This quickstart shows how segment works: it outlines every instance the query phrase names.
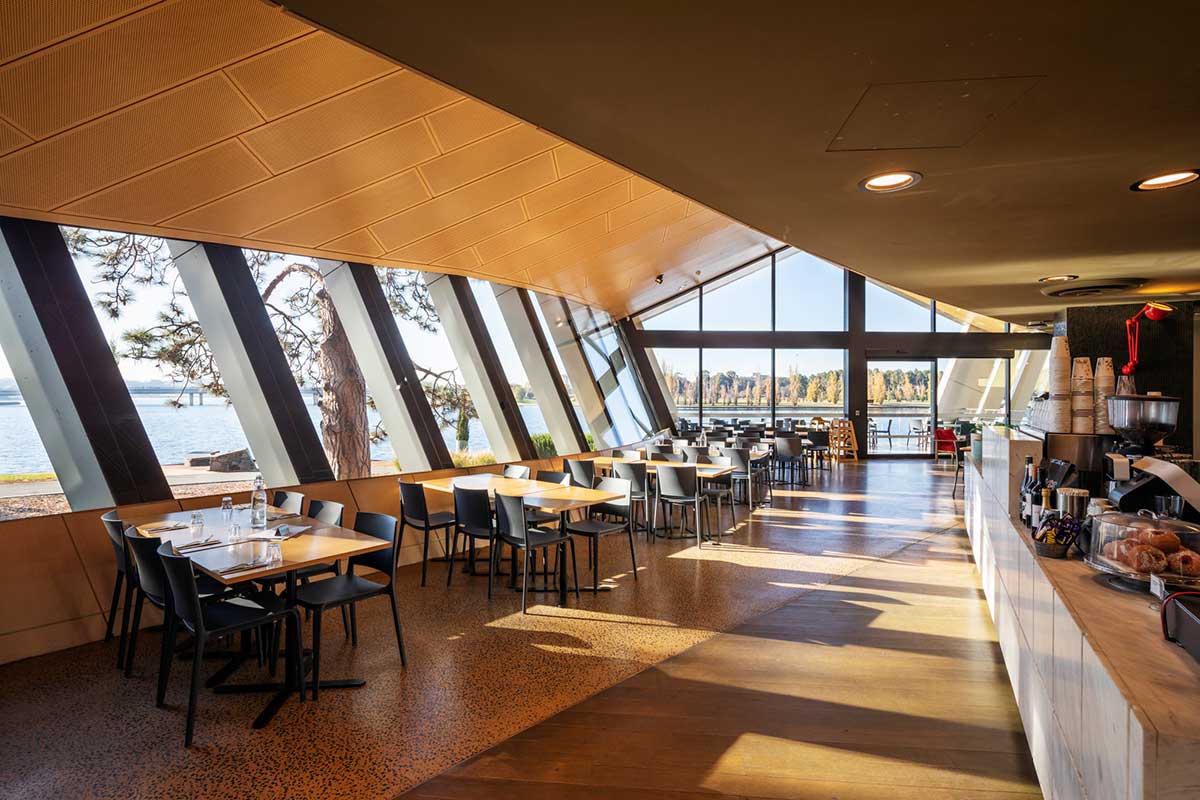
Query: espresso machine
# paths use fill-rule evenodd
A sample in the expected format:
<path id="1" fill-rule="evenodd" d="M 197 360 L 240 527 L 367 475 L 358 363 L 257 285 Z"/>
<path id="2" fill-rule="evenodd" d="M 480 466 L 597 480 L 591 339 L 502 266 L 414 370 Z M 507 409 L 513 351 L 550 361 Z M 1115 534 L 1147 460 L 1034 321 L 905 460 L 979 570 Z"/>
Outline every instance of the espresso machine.
<path id="1" fill-rule="evenodd" d="M 1109 422 L 1122 438 L 1113 451 L 1105 454 L 1105 472 L 1107 497 L 1120 511 L 1133 512 L 1143 509 L 1154 510 L 1156 496 L 1178 496 L 1183 498 L 1182 518 L 1200 522 L 1200 461 L 1172 457 L 1157 444 L 1176 430 L 1181 399 L 1157 395 L 1115 395 L 1108 398 Z"/>

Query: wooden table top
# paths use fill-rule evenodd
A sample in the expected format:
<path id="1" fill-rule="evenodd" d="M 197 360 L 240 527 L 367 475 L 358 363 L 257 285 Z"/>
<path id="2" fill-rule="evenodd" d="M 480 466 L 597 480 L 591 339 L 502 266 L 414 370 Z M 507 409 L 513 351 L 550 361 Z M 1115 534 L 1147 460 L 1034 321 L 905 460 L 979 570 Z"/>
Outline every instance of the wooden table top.
<path id="1" fill-rule="evenodd" d="M 452 493 L 455 487 L 474 490 L 485 489 L 492 493 L 523 497 L 526 505 L 546 511 L 560 513 L 597 504 L 621 499 L 623 495 L 609 492 L 530 479 L 507 478 L 497 474 L 477 474 L 434 479 L 423 481 L 422 485 L 434 491 Z"/>
<path id="2" fill-rule="evenodd" d="M 217 542 L 183 550 L 201 570 L 226 585 L 271 577 L 309 566 L 385 549 L 391 545 L 388 541 L 299 515 L 287 515 L 275 508 L 269 509 L 269 521 L 273 513 L 277 518 L 268 524 L 271 528 L 281 525 L 309 526 L 301 535 L 279 542 L 283 562 L 225 575 L 220 574 L 222 569 L 264 558 L 269 542 L 257 541 L 228 542 L 228 531 L 218 508 L 201 509 L 205 517 L 205 538 L 214 537 Z M 179 548 L 193 541 L 189 528 L 154 533 L 147 529 L 171 522 L 189 523 L 193 511 L 183 511 L 127 520 L 125 524 L 134 526 L 144 536 L 157 536 Z M 235 519 L 242 527 L 243 537 L 251 534 L 248 510 L 235 510 Z"/>
<path id="3" fill-rule="evenodd" d="M 735 469 L 731 466 L 726 466 L 657 461 L 652 461 L 644 459 L 622 458 L 607 456 L 596 456 L 585 460 L 591 460 L 597 467 L 610 467 L 615 462 L 646 465 L 648 471 L 655 471 L 659 465 L 674 466 L 695 466 L 697 470 L 697 476 L 701 478 L 715 478 L 731 474 Z"/>

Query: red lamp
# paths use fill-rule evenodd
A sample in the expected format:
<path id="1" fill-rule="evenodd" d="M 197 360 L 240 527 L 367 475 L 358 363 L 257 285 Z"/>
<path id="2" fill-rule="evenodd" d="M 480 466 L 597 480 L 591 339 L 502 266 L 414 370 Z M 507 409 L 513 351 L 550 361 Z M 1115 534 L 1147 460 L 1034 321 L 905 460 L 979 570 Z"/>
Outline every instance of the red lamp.
<path id="1" fill-rule="evenodd" d="M 1140 321 L 1143 316 L 1152 321 L 1161 321 L 1175 311 L 1174 307 L 1167 303 L 1152 301 L 1143 306 L 1134 316 L 1126 320 L 1127 338 L 1129 361 L 1121 367 L 1121 373 L 1128 376 L 1135 373 L 1138 362 L 1138 354 L 1140 327 Z"/>

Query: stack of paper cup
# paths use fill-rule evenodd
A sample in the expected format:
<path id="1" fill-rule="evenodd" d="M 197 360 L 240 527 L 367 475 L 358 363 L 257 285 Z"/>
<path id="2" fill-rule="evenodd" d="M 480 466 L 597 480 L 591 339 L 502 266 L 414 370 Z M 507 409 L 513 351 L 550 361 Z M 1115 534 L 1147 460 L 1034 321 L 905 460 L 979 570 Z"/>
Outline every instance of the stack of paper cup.
<path id="1" fill-rule="evenodd" d="M 1071 406 L 1071 381 L 1072 361 L 1067 340 L 1065 336 L 1055 336 L 1052 340 L 1048 364 L 1049 379 L 1048 384 L 1049 398 L 1046 402 L 1046 416 L 1040 428 L 1046 432 L 1065 433 L 1072 433 Z"/>
<path id="2" fill-rule="evenodd" d="M 1090 358 L 1085 357 L 1073 358 L 1071 381 L 1071 432 L 1077 434 L 1094 434 L 1095 405 L 1094 382 Z"/>
<path id="3" fill-rule="evenodd" d="M 1098 434 L 1115 434 L 1116 432 L 1111 426 L 1109 419 L 1107 401 L 1108 397 L 1115 394 L 1115 375 L 1113 359 L 1108 357 L 1097 358 L 1094 379 L 1095 408 L 1094 431 Z"/>

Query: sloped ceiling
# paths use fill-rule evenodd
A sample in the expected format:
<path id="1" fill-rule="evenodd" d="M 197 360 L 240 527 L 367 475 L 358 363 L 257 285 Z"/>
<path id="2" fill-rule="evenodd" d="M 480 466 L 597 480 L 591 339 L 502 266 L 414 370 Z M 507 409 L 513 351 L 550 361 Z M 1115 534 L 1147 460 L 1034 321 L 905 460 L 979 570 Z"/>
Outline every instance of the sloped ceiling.
<path id="1" fill-rule="evenodd" d="M 612 2 L 584 5 L 479 2 L 395 3 L 386 0 L 284 0 L 289 10 L 627 167 L 778 239 L 902 288 L 1019 322 L 1062 304 L 1039 295 L 1036 278 L 1065 272 L 1088 278 L 1137 277 L 1147 282 L 1138 295 L 1167 296 L 1200 291 L 1200 184 L 1151 194 L 1128 190 L 1139 178 L 1200 165 L 1200 60 L 1195 56 L 1200 6 L 1187 2 L 982 4 L 957 2 L 713 3 Z M 910 191 L 870 196 L 857 187 L 866 176 L 901 168 L 923 172 L 924 180 Z"/>
<path id="2" fill-rule="evenodd" d="M 567 295 L 621 314 L 780 246 L 773 239 L 474 99 L 337 38 L 259 0 L 56 0 L 53 4 L 15 1 L 0 5 L 0 213 L 67 223 L 471 275 Z"/>

